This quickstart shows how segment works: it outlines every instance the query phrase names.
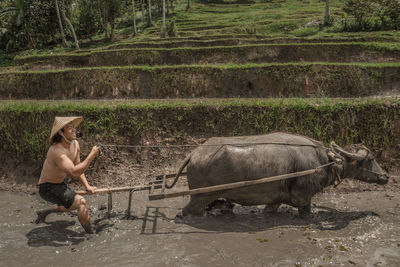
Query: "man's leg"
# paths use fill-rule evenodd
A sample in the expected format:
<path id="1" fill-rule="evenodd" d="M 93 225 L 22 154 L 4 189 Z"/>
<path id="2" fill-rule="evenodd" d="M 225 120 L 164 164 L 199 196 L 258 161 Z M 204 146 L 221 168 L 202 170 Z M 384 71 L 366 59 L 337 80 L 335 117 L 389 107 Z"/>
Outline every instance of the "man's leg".
<path id="1" fill-rule="evenodd" d="M 73 203 L 70 209 L 71 210 L 77 209 L 78 211 L 78 219 L 80 223 L 87 233 L 93 233 L 93 230 L 91 226 L 89 212 L 88 214 L 88 209 L 86 201 L 82 196 L 78 195 L 76 195 Z"/>
<path id="2" fill-rule="evenodd" d="M 36 212 L 37 214 L 37 218 L 35 221 L 36 225 L 37 224 L 44 222 L 45 222 L 46 217 L 51 213 L 58 212 L 62 212 L 69 211 L 69 210 L 62 206 L 55 205 L 51 208 L 50 208 L 42 210 Z"/>
<path id="3" fill-rule="evenodd" d="M 51 213 L 56 212 L 65 212 L 78 209 L 78 219 L 80 223 L 87 233 L 93 233 L 93 230 L 91 226 L 89 212 L 88 214 L 88 209 L 86 201 L 83 197 L 79 195 L 75 195 L 74 201 L 70 208 L 68 208 L 68 209 L 63 206 L 58 206 L 56 205 L 51 208 L 43 210 L 37 212 L 38 217 L 35 221 L 36 224 L 43 222 L 45 222 L 46 217 Z"/>

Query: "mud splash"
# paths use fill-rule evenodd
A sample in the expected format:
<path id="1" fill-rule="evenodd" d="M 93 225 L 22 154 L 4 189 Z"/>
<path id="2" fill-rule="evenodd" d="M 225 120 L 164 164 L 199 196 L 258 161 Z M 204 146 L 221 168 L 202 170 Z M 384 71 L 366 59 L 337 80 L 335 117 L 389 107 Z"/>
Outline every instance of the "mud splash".
<path id="1" fill-rule="evenodd" d="M 3 266 L 33 266 L 37 265 L 66 266 L 79 263 L 84 266 L 183 266 L 336 266 L 397 266 L 400 261 L 400 193 L 396 191 L 377 191 L 346 193 L 333 191 L 317 195 L 313 200 L 312 219 L 308 222 L 297 217 L 297 210 L 288 206 L 282 206 L 277 214 L 264 214 L 262 208 L 257 206 L 249 207 L 236 206 L 230 215 L 214 210 L 206 216 L 180 219 L 176 216 L 188 201 L 188 197 L 148 202 L 146 192 L 133 194 L 132 213 L 135 217 L 130 219 L 125 219 L 125 211 L 127 207 L 128 193 L 113 194 L 113 212 L 111 218 L 107 217 L 106 211 L 107 195 L 87 196 L 91 215 L 98 232 L 93 235 L 86 235 L 78 222 L 75 213 L 51 214 L 47 219 L 47 224 L 33 224 L 34 212 L 48 205 L 37 194 L 25 195 L 0 191 L 0 224 L 3 230 L 0 234 L 0 256 Z"/>

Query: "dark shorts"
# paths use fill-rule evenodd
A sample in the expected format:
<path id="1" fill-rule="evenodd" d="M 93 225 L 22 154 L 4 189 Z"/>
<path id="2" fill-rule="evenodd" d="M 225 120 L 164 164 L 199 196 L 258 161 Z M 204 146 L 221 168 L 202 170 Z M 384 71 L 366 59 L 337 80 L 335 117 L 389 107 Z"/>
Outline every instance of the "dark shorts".
<path id="1" fill-rule="evenodd" d="M 39 189 L 39 193 L 41 197 L 45 200 L 54 204 L 56 204 L 59 206 L 63 206 L 68 209 L 69 208 L 70 208 L 74 201 L 76 193 L 71 189 L 68 186 L 65 182 L 63 182 L 59 184 L 51 183 L 43 183 L 38 185 Z"/>

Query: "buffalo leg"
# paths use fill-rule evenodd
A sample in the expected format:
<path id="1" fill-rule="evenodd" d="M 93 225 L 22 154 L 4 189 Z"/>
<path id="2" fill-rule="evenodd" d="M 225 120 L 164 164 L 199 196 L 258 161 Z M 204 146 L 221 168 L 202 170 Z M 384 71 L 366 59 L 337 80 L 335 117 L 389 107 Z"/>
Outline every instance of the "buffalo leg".
<path id="1" fill-rule="evenodd" d="M 309 203 L 309 205 L 298 207 L 299 216 L 304 219 L 309 219 L 311 215 L 311 206 Z"/>
<path id="2" fill-rule="evenodd" d="M 223 199 L 218 199 L 214 201 L 207 205 L 206 210 L 207 211 L 211 211 L 214 209 L 220 209 L 221 213 L 233 213 L 233 210 L 234 206 L 229 200 Z"/>
<path id="3" fill-rule="evenodd" d="M 291 205 L 298 208 L 298 212 L 300 217 L 304 219 L 306 219 L 310 218 L 311 214 L 311 198 L 314 194 L 307 193 L 307 187 L 303 184 L 299 184 L 301 185 L 296 185 L 291 191 L 291 203 L 288 203 Z"/>
<path id="4" fill-rule="evenodd" d="M 263 211 L 265 213 L 277 213 L 278 211 L 278 209 L 281 204 L 280 203 L 278 204 L 272 204 L 266 205 Z"/>
<path id="5" fill-rule="evenodd" d="M 203 215 L 208 204 L 212 202 L 215 198 L 206 197 L 202 196 L 198 196 L 192 195 L 191 198 L 190 202 L 183 208 L 182 215 L 185 216 L 190 215 L 195 216 L 199 216 Z"/>

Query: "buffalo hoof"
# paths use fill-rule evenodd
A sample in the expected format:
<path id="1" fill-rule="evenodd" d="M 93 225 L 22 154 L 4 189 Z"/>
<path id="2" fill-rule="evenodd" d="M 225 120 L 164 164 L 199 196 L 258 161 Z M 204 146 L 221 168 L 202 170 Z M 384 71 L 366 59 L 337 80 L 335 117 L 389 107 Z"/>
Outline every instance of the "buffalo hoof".
<path id="1" fill-rule="evenodd" d="M 310 220 L 311 218 L 311 208 L 310 206 L 307 206 L 303 207 L 299 207 L 298 210 L 300 219 L 301 218 L 305 220 Z"/>
<path id="2" fill-rule="evenodd" d="M 207 215 L 216 216 L 226 214 L 233 214 L 233 210 L 234 206 L 233 204 L 229 202 L 224 199 L 218 199 L 207 205 L 207 206 L 205 210 Z"/>
<path id="3" fill-rule="evenodd" d="M 264 209 L 263 208 L 263 213 L 266 214 L 274 213 L 278 213 L 278 209 L 280 205 L 280 204 L 276 205 L 266 205 Z"/>

